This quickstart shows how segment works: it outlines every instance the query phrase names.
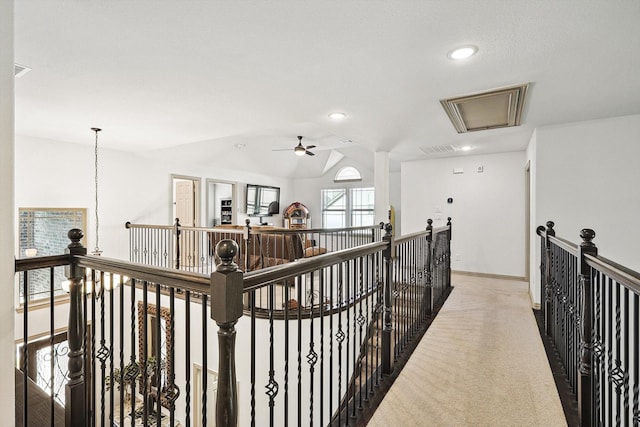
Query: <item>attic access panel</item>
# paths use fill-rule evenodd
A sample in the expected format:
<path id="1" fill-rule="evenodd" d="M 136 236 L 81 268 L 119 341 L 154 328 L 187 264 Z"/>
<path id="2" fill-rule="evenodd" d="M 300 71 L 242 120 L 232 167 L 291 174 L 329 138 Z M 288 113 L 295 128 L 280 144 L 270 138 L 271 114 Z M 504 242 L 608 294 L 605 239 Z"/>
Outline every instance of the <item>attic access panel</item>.
<path id="1" fill-rule="evenodd" d="M 520 85 L 498 89 L 457 97 L 440 100 L 441 104 L 445 110 L 457 132 L 462 133 L 506 127 L 519 126 L 521 122 L 521 116 L 529 83 Z"/>

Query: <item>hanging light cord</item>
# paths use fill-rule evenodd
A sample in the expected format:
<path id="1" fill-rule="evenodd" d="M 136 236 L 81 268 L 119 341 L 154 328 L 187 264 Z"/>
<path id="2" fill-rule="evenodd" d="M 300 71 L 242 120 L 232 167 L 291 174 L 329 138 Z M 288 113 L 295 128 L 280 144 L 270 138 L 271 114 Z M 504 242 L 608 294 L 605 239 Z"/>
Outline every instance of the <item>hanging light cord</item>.
<path id="1" fill-rule="evenodd" d="M 102 130 L 99 128 L 91 128 L 95 133 L 95 147 L 94 151 L 95 161 L 95 229 L 96 227 L 95 236 L 95 246 L 94 255 L 100 255 L 101 253 L 99 246 L 99 226 L 98 203 L 98 133 Z"/>

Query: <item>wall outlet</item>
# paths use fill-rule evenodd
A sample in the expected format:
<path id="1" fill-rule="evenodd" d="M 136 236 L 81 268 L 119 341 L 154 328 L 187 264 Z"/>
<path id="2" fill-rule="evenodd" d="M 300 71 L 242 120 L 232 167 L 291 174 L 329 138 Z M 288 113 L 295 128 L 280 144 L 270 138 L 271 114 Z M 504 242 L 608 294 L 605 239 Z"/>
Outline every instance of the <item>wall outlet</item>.
<path id="1" fill-rule="evenodd" d="M 477 169 L 477 173 L 482 173 L 483 171 L 483 166 L 478 166 Z"/>

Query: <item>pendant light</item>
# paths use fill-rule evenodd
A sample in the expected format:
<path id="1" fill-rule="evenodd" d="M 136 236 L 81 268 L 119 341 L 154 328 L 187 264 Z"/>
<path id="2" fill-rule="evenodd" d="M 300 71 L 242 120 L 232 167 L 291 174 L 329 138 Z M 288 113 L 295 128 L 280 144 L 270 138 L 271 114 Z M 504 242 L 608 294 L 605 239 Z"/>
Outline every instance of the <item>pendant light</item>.
<path id="1" fill-rule="evenodd" d="M 95 248 L 91 255 L 100 256 L 102 252 L 99 247 L 99 221 L 98 206 L 99 208 L 98 199 L 98 134 L 102 129 L 95 127 L 90 129 L 95 132 L 94 164 L 95 170 L 95 235 Z"/>

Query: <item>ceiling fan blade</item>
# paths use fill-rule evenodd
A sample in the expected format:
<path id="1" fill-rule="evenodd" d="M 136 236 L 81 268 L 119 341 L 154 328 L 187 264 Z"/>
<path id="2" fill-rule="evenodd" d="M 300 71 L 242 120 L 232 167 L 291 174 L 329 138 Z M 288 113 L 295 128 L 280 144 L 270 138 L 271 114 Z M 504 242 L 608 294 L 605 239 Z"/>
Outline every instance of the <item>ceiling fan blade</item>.
<path id="1" fill-rule="evenodd" d="M 307 150 L 312 149 L 316 147 L 316 145 L 310 145 L 306 146 L 306 148 Z"/>
<path id="2" fill-rule="evenodd" d="M 316 154 L 312 152 L 307 150 L 306 152 L 305 150 L 305 154 L 312 156 L 313 156 Z"/>

